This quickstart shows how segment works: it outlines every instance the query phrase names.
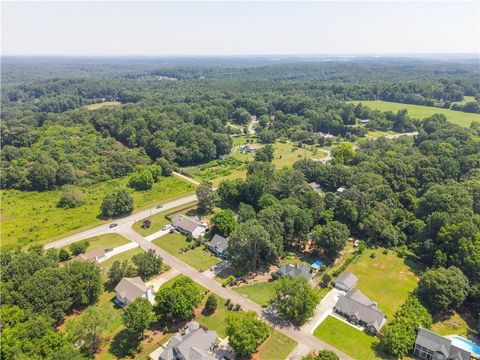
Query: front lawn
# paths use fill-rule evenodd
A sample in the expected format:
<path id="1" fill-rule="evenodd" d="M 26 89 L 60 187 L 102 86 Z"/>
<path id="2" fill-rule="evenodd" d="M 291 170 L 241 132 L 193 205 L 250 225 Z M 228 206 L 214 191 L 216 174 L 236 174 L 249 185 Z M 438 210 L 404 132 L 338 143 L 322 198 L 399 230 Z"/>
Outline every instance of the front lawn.
<path id="1" fill-rule="evenodd" d="M 200 246 L 194 249 L 190 249 L 184 253 L 180 253 L 180 249 L 191 246 L 194 242 L 187 242 L 186 236 L 180 234 L 175 232 L 176 233 L 169 233 L 161 237 L 154 240 L 152 243 L 160 247 L 189 265 L 200 271 L 204 271 L 221 262 L 219 261 L 221 260 L 212 255 L 209 251 L 204 249 L 203 245 Z"/>
<path id="2" fill-rule="evenodd" d="M 209 315 L 205 315 L 201 313 L 197 316 L 195 320 L 203 326 L 211 330 L 216 331 L 219 337 L 223 338 L 227 337 L 225 319 L 229 311 L 225 305 L 225 300 L 216 295 L 215 296 L 217 299 L 217 309 L 213 314 Z M 202 303 L 201 308 L 203 310 L 207 297 L 206 295 Z"/>
<path id="3" fill-rule="evenodd" d="M 378 351 L 379 343 L 380 342 L 379 338 L 371 336 L 331 316 L 329 316 L 314 330 L 314 336 L 328 343 L 356 359 L 368 360 L 371 359 L 386 359 L 385 354 Z"/>
<path id="4" fill-rule="evenodd" d="M 355 288 L 360 289 L 363 293 L 374 301 L 378 303 L 379 308 L 386 314 L 389 319 L 393 319 L 393 315 L 396 311 L 405 301 L 409 293 L 413 291 L 417 286 L 417 278 L 407 260 L 399 257 L 393 251 L 389 251 L 385 255 L 382 248 L 374 250 L 370 249 L 365 251 L 363 255 L 358 260 L 351 263 L 346 270 L 356 275 L 359 280 Z M 375 258 L 369 257 L 373 253 L 377 254 Z"/>
<path id="5" fill-rule="evenodd" d="M 249 285 L 245 285 L 240 287 L 232 288 L 235 292 L 239 293 L 253 301 L 262 306 L 267 306 L 270 300 L 274 298 L 275 294 L 274 286 L 275 282 L 271 281 L 269 282 L 260 282 Z"/>
<path id="6" fill-rule="evenodd" d="M 85 198 L 84 204 L 78 208 L 66 209 L 56 207 L 61 195 L 61 189 L 41 192 L 35 191 L 1 190 L 2 206 L 1 210 L 2 224 L 0 231 L 3 250 L 11 249 L 18 245 L 23 247 L 33 244 L 44 244 L 108 221 L 99 219 L 100 207 L 104 197 L 108 192 L 121 188 L 126 188 L 128 177 L 102 182 L 81 188 Z M 135 211 L 150 207 L 159 203 L 180 198 L 193 193 L 195 187 L 188 182 L 173 177 L 162 177 L 160 182 L 155 184 L 152 189 L 145 191 L 136 191 L 128 189 L 134 199 Z"/>
<path id="7" fill-rule="evenodd" d="M 130 241 L 124 237 L 118 234 L 114 233 L 108 233 L 110 234 L 105 234 L 94 237 L 87 239 L 89 243 L 89 247 L 87 248 L 87 252 L 93 250 L 99 249 L 114 248 L 129 243 Z"/>
<path id="8" fill-rule="evenodd" d="M 142 253 L 145 251 L 140 247 L 136 247 L 136 248 L 129 250 L 114 256 L 103 262 L 100 265 L 104 272 L 106 274 L 112 265 L 115 261 L 119 261 L 121 262 L 125 260 L 131 260 L 132 257 L 137 254 Z"/>
<path id="9" fill-rule="evenodd" d="M 257 353 L 259 356 L 260 360 L 271 360 L 286 359 L 289 354 L 293 351 L 297 344 L 294 340 L 274 329 L 272 329 L 271 335 L 265 340 L 259 348 Z"/>

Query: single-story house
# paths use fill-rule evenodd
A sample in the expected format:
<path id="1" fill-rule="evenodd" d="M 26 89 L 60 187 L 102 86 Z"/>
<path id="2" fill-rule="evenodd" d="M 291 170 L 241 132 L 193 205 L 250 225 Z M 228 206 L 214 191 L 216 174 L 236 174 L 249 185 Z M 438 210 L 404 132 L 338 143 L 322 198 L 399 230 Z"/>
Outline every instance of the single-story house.
<path id="1" fill-rule="evenodd" d="M 356 288 L 355 290 L 350 291 L 345 295 L 340 295 L 337 302 L 334 307 L 335 312 L 346 317 L 349 322 L 363 326 L 366 332 L 375 335 L 377 335 L 386 322 L 386 316 L 381 312 L 376 303 L 371 300 Z"/>
<path id="2" fill-rule="evenodd" d="M 86 261 L 95 262 L 99 263 L 102 260 L 106 258 L 106 254 L 104 250 L 102 249 L 95 249 L 88 252 L 79 254 L 75 259 L 75 260 Z"/>
<path id="3" fill-rule="evenodd" d="M 480 354 L 474 354 L 466 350 L 454 345 L 454 340 L 442 336 L 423 328 L 419 328 L 417 334 L 414 347 L 414 354 L 416 358 L 431 360 L 469 360 L 475 356 L 479 356 Z"/>
<path id="4" fill-rule="evenodd" d="M 364 125 L 368 123 L 369 121 L 370 123 L 370 119 L 360 119 L 360 124 L 363 124 Z"/>
<path id="5" fill-rule="evenodd" d="M 203 329 L 197 322 L 193 321 L 187 324 L 187 328 L 183 334 L 178 333 L 171 338 L 161 354 L 158 357 L 150 355 L 153 360 L 216 360 L 219 358 L 213 353 L 218 341 L 218 336 L 216 332 Z"/>
<path id="6" fill-rule="evenodd" d="M 146 286 L 142 279 L 139 277 L 135 277 L 131 278 L 124 278 L 119 282 L 115 288 L 116 296 L 115 300 L 120 306 L 124 307 L 138 298 L 142 297 L 148 299 L 153 305 L 154 301 L 154 297 L 152 289 Z"/>
<path id="7" fill-rule="evenodd" d="M 196 239 L 206 234 L 206 225 L 198 222 L 182 214 L 179 214 L 172 219 L 172 224 L 175 229 L 181 233 L 189 235 Z"/>
<path id="8" fill-rule="evenodd" d="M 346 190 L 346 188 L 344 187 L 339 187 L 336 191 L 336 195 L 342 195 Z"/>
<path id="9" fill-rule="evenodd" d="M 241 153 L 245 154 L 246 153 L 256 152 L 257 150 L 261 148 L 261 145 L 259 144 L 246 144 L 238 147 L 238 149 Z"/>
<path id="10" fill-rule="evenodd" d="M 309 267 L 305 265 L 296 264 L 294 265 L 289 264 L 285 264 L 278 269 L 278 274 L 283 277 L 287 276 L 292 277 L 297 277 L 302 276 L 306 278 L 306 279 L 310 281 L 312 279 L 312 275 L 310 273 Z"/>
<path id="11" fill-rule="evenodd" d="M 216 255 L 220 257 L 224 257 L 226 254 L 225 252 L 227 248 L 228 244 L 228 238 L 226 238 L 218 234 L 215 234 L 213 238 L 211 239 L 209 247 L 212 252 Z"/>
<path id="12" fill-rule="evenodd" d="M 316 193 L 321 193 L 321 187 L 318 183 L 314 182 L 310 182 L 309 185 Z"/>
<path id="13" fill-rule="evenodd" d="M 334 136 L 334 135 L 327 133 L 329 134 L 326 134 L 322 132 L 317 132 L 317 138 L 333 138 Z"/>
<path id="14" fill-rule="evenodd" d="M 348 292 L 349 291 L 355 286 L 358 281 L 358 279 L 353 273 L 347 272 L 342 272 L 344 273 L 340 274 L 334 282 L 334 286 L 338 289 Z"/>

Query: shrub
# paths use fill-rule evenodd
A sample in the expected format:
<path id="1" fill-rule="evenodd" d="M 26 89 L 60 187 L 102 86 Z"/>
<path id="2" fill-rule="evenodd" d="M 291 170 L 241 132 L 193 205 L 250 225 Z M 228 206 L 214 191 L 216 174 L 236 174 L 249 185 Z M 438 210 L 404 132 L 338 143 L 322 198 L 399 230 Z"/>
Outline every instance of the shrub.
<path id="1" fill-rule="evenodd" d="M 204 313 L 207 314 L 212 314 L 216 311 L 217 307 L 217 299 L 215 295 L 211 294 L 210 294 L 207 299 L 206 304 L 205 302 Z"/>

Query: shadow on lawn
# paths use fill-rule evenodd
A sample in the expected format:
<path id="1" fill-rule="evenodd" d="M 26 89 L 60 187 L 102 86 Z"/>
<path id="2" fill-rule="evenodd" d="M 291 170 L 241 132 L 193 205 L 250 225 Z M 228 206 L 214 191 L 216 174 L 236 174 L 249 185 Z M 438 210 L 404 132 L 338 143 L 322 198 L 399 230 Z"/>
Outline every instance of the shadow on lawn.
<path id="1" fill-rule="evenodd" d="M 138 347 L 140 343 L 140 339 L 137 336 L 126 329 L 123 329 L 115 335 L 110 344 L 109 351 L 112 354 L 117 358 L 122 358 L 134 356 L 137 352 Z"/>

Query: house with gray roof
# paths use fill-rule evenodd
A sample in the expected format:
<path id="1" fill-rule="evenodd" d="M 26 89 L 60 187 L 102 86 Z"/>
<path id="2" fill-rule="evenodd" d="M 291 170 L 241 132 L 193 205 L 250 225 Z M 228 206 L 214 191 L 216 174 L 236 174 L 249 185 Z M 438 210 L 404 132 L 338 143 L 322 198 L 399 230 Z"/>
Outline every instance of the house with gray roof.
<path id="1" fill-rule="evenodd" d="M 366 332 L 374 335 L 378 334 L 383 326 L 386 322 L 386 316 L 381 312 L 376 303 L 371 300 L 356 288 L 355 290 L 350 291 L 345 295 L 339 295 L 338 300 L 333 309 L 336 313 L 346 317 L 348 321 L 354 324 L 357 324 L 364 327 Z"/>
<path id="2" fill-rule="evenodd" d="M 142 297 L 148 299 L 153 305 L 154 301 L 154 296 L 151 288 L 147 287 L 143 281 L 140 277 L 127 278 L 125 277 L 119 282 L 115 288 L 116 296 L 115 300 L 119 305 L 123 307 L 134 301 L 136 299 Z"/>
<path id="3" fill-rule="evenodd" d="M 206 231 L 206 225 L 205 225 L 182 214 L 177 214 L 172 220 L 172 225 L 175 229 L 181 233 L 191 236 L 196 239 L 204 235 Z"/>
<path id="4" fill-rule="evenodd" d="M 416 358 L 430 360 L 469 360 L 476 355 L 471 353 L 471 352 L 454 345 L 454 342 L 450 339 L 423 328 L 419 328 L 417 334 L 414 347 L 414 354 Z"/>
<path id="5" fill-rule="evenodd" d="M 213 238 L 211 240 L 209 246 L 210 250 L 216 255 L 221 258 L 225 257 L 226 253 L 225 253 L 228 246 L 228 238 L 226 238 L 218 234 L 215 234 Z"/>
<path id="6" fill-rule="evenodd" d="M 351 290 L 356 284 L 358 281 L 358 279 L 353 273 L 349 272 L 342 272 L 344 273 L 340 274 L 334 282 L 334 285 L 337 289 L 342 290 L 347 292 Z"/>
<path id="7" fill-rule="evenodd" d="M 193 321 L 187 324 L 187 328 L 183 334 L 178 333 L 172 337 L 162 352 L 158 356 L 155 352 L 150 355 L 151 359 L 156 360 L 217 360 L 218 358 L 213 351 L 217 345 L 218 337 L 217 332 L 204 329 L 196 322 Z"/>
<path id="8" fill-rule="evenodd" d="M 278 269 L 278 274 L 283 277 L 287 276 L 292 277 L 297 277 L 301 276 L 305 278 L 310 281 L 312 278 L 309 267 L 305 265 L 295 264 L 294 265 L 290 264 L 285 264 Z"/>

